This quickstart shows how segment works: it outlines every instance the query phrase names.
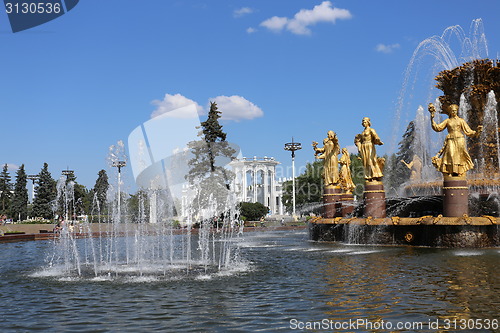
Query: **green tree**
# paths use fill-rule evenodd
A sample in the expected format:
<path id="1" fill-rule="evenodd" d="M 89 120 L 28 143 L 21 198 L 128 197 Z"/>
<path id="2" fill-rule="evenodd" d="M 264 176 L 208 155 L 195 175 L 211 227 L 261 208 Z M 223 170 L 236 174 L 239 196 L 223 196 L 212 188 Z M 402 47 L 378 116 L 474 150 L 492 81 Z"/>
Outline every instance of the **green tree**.
<path id="1" fill-rule="evenodd" d="M 8 171 L 8 165 L 4 164 L 2 172 L 0 174 L 0 200 L 1 210 L 0 215 L 10 215 L 10 209 L 12 197 L 12 186 L 10 173 Z"/>
<path id="2" fill-rule="evenodd" d="M 296 178 L 296 208 L 303 214 L 311 213 L 322 214 L 323 198 L 323 176 L 322 178 L 323 165 L 322 161 L 317 160 L 312 163 L 308 163 L 304 172 Z M 351 162 L 351 176 L 356 187 L 353 193 L 359 199 L 363 197 L 364 183 L 364 175 L 363 166 L 359 155 L 350 154 Z M 292 181 L 287 181 L 282 184 L 283 192 L 282 200 L 287 212 L 291 213 L 293 204 L 292 189 Z"/>
<path id="3" fill-rule="evenodd" d="M 77 177 L 75 175 L 73 171 L 68 171 L 70 172 L 65 173 L 66 179 L 63 187 L 59 188 L 59 193 L 58 201 L 57 214 L 63 215 L 68 212 L 70 218 L 75 219 L 77 216 L 88 213 L 88 208 L 90 205 L 88 202 L 88 191 L 84 185 L 80 184 L 76 181 Z M 63 184 L 58 184 L 59 187 Z"/>
<path id="4" fill-rule="evenodd" d="M 415 126 L 415 122 L 411 121 L 408 125 L 406 130 L 403 135 L 402 139 L 399 143 L 399 148 L 395 158 L 399 161 L 403 160 L 408 163 L 412 160 L 415 153 L 415 143 L 416 135 Z M 395 169 L 395 178 L 394 182 L 399 181 L 400 184 L 408 180 L 410 176 L 411 172 L 403 163 L 399 162 Z"/>
<path id="5" fill-rule="evenodd" d="M 109 186 L 109 179 L 106 171 L 103 169 L 98 172 L 98 177 L 94 186 L 89 192 L 87 196 L 88 208 L 88 212 L 97 213 L 97 208 L 99 208 L 99 213 L 102 215 L 106 215 L 108 211 L 106 203 L 107 203 L 107 193 Z"/>
<path id="6" fill-rule="evenodd" d="M 390 156 L 386 164 L 386 171 L 384 172 L 385 178 L 384 182 L 388 196 L 393 196 L 397 195 L 397 190 L 401 185 L 409 180 L 412 171 L 404 165 L 401 161 L 405 161 L 406 163 L 410 163 L 417 152 L 416 146 L 417 142 L 415 126 L 415 122 L 411 121 L 408 125 L 399 144 L 398 152 Z M 422 159 L 426 157 L 418 156 Z"/>
<path id="7" fill-rule="evenodd" d="M 76 216 L 88 213 L 87 212 L 87 206 L 88 190 L 84 185 L 80 184 L 76 181 L 77 177 L 73 174 L 67 178 L 67 184 L 71 184 L 73 188 L 73 206 L 74 204 L 73 214 Z"/>
<path id="8" fill-rule="evenodd" d="M 208 207 L 210 200 L 215 200 L 218 212 L 223 212 L 227 200 L 231 182 L 234 176 L 230 171 L 225 168 L 225 165 L 233 159 L 236 152 L 226 140 L 226 133 L 222 131 L 222 126 L 219 122 L 221 115 L 215 102 L 211 102 L 211 105 L 207 120 L 201 123 L 201 130 L 198 135 L 201 139 L 197 141 L 191 141 L 188 146 L 194 157 L 188 161 L 189 171 L 186 178 L 191 185 L 196 185 L 197 189 L 197 193 L 194 199 L 194 208 L 199 211 L 200 209 Z"/>
<path id="9" fill-rule="evenodd" d="M 387 198 L 388 197 L 394 197 L 398 196 L 398 190 L 399 186 L 403 183 L 400 173 L 401 166 L 407 169 L 400 161 L 395 153 L 388 156 L 386 154 L 384 157 L 386 160 L 384 171 L 384 185 Z"/>
<path id="10" fill-rule="evenodd" d="M 109 181 L 108 176 L 105 170 L 103 169 L 98 172 L 98 177 L 94 186 L 93 190 L 101 206 L 105 205 L 105 204 L 107 200 L 107 193 L 109 186 Z"/>
<path id="11" fill-rule="evenodd" d="M 254 203 L 246 202 L 241 202 L 240 205 L 240 215 L 245 218 L 249 221 L 256 221 L 265 216 L 269 211 L 268 207 L 267 207 L 262 204 L 258 202 Z"/>
<path id="12" fill-rule="evenodd" d="M 149 219 L 149 212 L 150 214 L 149 205 L 150 205 L 148 196 L 146 190 L 140 189 L 134 194 L 130 194 L 127 200 L 127 208 L 130 213 L 130 217 L 131 221 L 139 223 L 143 223 Z"/>
<path id="13" fill-rule="evenodd" d="M 52 208 L 57 195 L 56 188 L 56 183 L 48 170 L 48 164 L 44 162 L 44 165 L 41 171 L 38 176 L 39 176 L 38 182 L 35 188 L 35 196 L 33 204 L 33 216 L 36 217 L 50 218 L 53 217 L 53 213 Z"/>
<path id="14" fill-rule="evenodd" d="M 323 189 L 323 179 L 322 175 L 323 167 L 323 161 L 317 160 L 312 163 L 308 163 L 304 172 L 295 179 L 295 188 L 296 206 L 297 210 L 304 214 L 312 212 L 320 214 L 321 212 Z M 283 192 L 282 201 L 287 211 L 291 213 L 293 209 L 293 186 L 292 181 L 287 181 L 282 184 Z"/>
<path id="15" fill-rule="evenodd" d="M 361 158 L 359 154 L 350 154 L 351 164 L 351 174 L 353 181 L 356 186 L 353 193 L 358 200 L 362 199 L 364 191 L 364 185 L 365 181 L 364 176 L 364 169 Z"/>
<path id="16" fill-rule="evenodd" d="M 78 215 L 88 214 L 89 210 L 88 209 L 90 205 L 88 201 L 89 197 L 88 194 L 89 192 L 85 186 L 76 182 L 74 182 L 74 189 L 75 209 L 75 213 L 78 217 Z"/>
<path id="17" fill-rule="evenodd" d="M 24 167 L 23 163 L 18 170 L 16 174 L 16 181 L 14 187 L 14 191 L 11 210 L 13 218 L 17 218 L 20 220 L 26 220 L 28 213 L 28 197 L 27 180 L 27 176 Z"/>

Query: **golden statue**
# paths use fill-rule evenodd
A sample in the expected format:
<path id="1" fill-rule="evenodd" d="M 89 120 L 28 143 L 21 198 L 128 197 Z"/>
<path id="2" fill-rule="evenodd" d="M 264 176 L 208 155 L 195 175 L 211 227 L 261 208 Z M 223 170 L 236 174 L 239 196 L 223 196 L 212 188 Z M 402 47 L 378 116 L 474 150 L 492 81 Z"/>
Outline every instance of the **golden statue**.
<path id="1" fill-rule="evenodd" d="M 345 193 L 351 194 L 355 187 L 355 184 L 353 183 L 351 174 L 350 165 L 351 164 L 350 155 L 347 149 L 348 148 L 343 148 L 342 151 L 342 155 L 339 161 L 340 165 L 341 165 L 340 172 L 340 182 L 341 186 Z"/>
<path id="2" fill-rule="evenodd" d="M 328 131 L 327 136 L 323 141 L 324 146 L 321 148 L 317 148 L 318 142 L 313 141 L 312 145 L 317 159 L 323 159 L 323 178 L 325 187 L 337 185 L 339 181 L 338 159 L 337 154 L 338 156 L 340 150 L 337 135 L 332 131 Z"/>
<path id="3" fill-rule="evenodd" d="M 375 130 L 370 127 L 371 123 L 370 118 L 364 117 L 362 121 L 362 126 L 365 128 L 361 134 L 356 135 L 354 142 L 357 147 L 363 163 L 365 180 L 368 181 L 380 181 L 383 176 L 382 172 L 385 162 L 385 158 L 377 158 L 375 145 L 383 145 L 383 143 L 378 136 Z"/>
<path id="4" fill-rule="evenodd" d="M 450 105 L 448 113 L 449 118 L 438 124 L 434 120 L 436 110 L 434 105 L 430 102 L 428 109 L 431 114 L 431 121 L 432 129 L 437 132 L 441 132 L 446 128 L 448 132 L 443 146 L 436 156 L 432 157 L 432 162 L 436 169 L 446 175 L 451 176 L 464 176 L 466 172 L 474 167 L 472 160 L 467 150 L 465 137 L 462 133 L 468 136 L 478 136 L 482 130 L 482 126 L 479 126 L 477 131 L 472 130 L 466 122 L 457 115 L 459 107 L 455 104 Z"/>
<path id="5" fill-rule="evenodd" d="M 401 161 L 407 168 L 411 170 L 410 181 L 416 181 L 421 180 L 422 167 L 423 167 L 421 159 L 416 155 L 414 155 L 412 160 L 410 163 L 406 163 L 403 159 Z"/>

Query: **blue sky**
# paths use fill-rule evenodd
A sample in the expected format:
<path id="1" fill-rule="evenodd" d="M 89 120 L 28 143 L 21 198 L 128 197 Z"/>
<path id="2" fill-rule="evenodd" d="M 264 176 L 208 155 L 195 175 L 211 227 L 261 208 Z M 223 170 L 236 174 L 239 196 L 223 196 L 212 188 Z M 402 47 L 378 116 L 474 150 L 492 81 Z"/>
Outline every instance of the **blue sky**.
<path id="1" fill-rule="evenodd" d="M 299 167 L 314 159 L 310 141 L 321 141 L 329 130 L 336 131 L 342 146 L 352 146 L 354 136 L 362 130 L 361 119 L 365 116 L 371 117 L 373 126 L 386 144 L 379 153 L 390 152 L 397 103 L 407 66 L 415 49 L 422 40 L 442 33 L 448 26 L 461 25 L 467 33 L 472 20 L 482 18 L 491 58 L 497 58 L 500 50 L 499 1 L 461 1 L 375 1 L 237 0 L 143 1 L 121 0 L 82 0 L 71 12 L 43 25 L 20 33 L 12 33 L 5 12 L 0 12 L 0 105 L 3 143 L 0 147 L 1 164 L 8 163 L 14 170 L 24 163 L 28 173 L 38 173 L 45 161 L 56 179 L 65 168 L 74 170 L 79 182 L 90 188 L 94 185 L 99 169 L 107 169 L 108 148 L 119 140 L 126 141 L 133 129 L 157 115 L 187 101 L 196 102 L 200 113 L 206 112 L 209 99 L 216 99 L 226 119 L 223 124 L 229 140 L 240 146 L 244 156 L 273 156 L 285 166 L 290 164 L 290 154 L 282 148 L 293 137 L 304 145 L 295 161 Z M 424 105 L 440 93 L 431 91 L 419 103 Z M 416 109 L 413 105 L 405 117 L 410 120 Z M 431 81 L 422 83 L 426 88 L 434 85 Z"/>

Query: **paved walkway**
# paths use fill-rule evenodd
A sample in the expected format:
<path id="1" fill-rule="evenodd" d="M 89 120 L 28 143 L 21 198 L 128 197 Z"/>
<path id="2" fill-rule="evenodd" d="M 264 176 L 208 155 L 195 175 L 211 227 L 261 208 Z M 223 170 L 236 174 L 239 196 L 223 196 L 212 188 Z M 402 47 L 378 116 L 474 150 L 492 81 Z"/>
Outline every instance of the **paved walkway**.
<path id="1" fill-rule="evenodd" d="M 8 224 L 6 225 L 0 226 L 0 236 L 0 242 L 52 239 L 54 235 L 52 232 L 55 226 L 54 224 Z M 76 225 L 75 229 L 75 237 L 99 237 L 103 235 L 108 236 L 108 232 L 112 231 L 113 224 L 104 223 L 104 224 L 93 223 L 89 225 L 91 234 L 89 235 L 87 230 L 81 230 L 82 234 Z M 263 227 L 245 227 L 243 232 L 260 232 L 286 230 L 301 230 L 308 227 L 305 225 L 287 225 L 283 226 L 279 225 L 270 225 Z M 134 232 L 139 225 L 137 224 L 128 224 L 122 226 L 122 232 Z M 6 232 L 20 232 L 25 234 L 2 235 Z M 182 234 L 187 230 L 185 229 L 176 229 L 175 233 Z M 155 229 L 155 225 L 148 224 L 146 229 L 150 228 L 153 233 Z M 192 233 L 196 233 L 199 229 L 192 229 Z"/>

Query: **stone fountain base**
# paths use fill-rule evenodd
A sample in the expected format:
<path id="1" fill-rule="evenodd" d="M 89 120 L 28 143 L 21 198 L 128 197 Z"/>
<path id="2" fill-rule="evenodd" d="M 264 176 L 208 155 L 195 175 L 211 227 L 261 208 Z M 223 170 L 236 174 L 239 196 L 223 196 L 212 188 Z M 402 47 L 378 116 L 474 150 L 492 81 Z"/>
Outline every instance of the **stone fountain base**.
<path id="1" fill-rule="evenodd" d="M 397 217 L 387 218 L 348 218 L 320 219 L 312 220 L 309 224 L 309 234 L 311 239 L 315 241 L 335 241 L 353 244 L 401 245 L 437 247 L 464 248 L 469 247 L 473 248 L 500 247 L 500 230 L 498 218 L 489 216 L 477 217 L 440 217 L 425 216 L 418 218 L 401 218 Z"/>

